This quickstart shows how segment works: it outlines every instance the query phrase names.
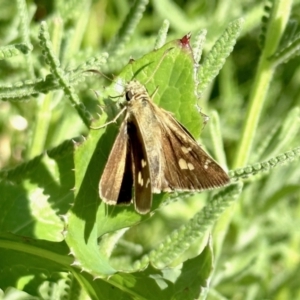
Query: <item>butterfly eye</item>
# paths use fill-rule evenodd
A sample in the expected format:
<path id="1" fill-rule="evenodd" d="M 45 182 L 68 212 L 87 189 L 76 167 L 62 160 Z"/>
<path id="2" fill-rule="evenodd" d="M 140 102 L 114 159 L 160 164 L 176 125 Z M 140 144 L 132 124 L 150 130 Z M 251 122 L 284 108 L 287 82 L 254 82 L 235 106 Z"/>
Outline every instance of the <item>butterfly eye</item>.
<path id="1" fill-rule="evenodd" d="M 131 91 L 127 91 L 125 95 L 127 101 L 130 101 L 133 97 L 133 93 Z"/>

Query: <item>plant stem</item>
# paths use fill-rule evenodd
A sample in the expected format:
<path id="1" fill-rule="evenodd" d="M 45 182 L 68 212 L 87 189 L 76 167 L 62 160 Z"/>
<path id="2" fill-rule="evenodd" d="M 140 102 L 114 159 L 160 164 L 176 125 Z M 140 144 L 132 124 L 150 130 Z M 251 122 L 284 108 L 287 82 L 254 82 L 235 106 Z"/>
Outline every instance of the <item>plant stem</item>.
<path id="1" fill-rule="evenodd" d="M 268 20 L 269 23 L 267 28 L 264 47 L 261 55 L 253 85 L 250 95 L 246 118 L 241 136 L 241 139 L 239 144 L 235 162 L 234 163 L 233 168 L 241 167 L 247 164 L 252 148 L 255 135 L 259 119 L 267 94 L 270 83 L 272 79 L 275 68 L 274 64 L 268 59 L 277 49 L 288 20 L 292 3 L 292 0 L 274 0 L 273 6 L 271 10 L 271 14 Z"/>
<path id="2" fill-rule="evenodd" d="M 48 130 L 52 114 L 50 109 L 52 100 L 52 93 L 44 96 L 39 97 L 39 103 L 37 104 L 38 112 L 36 117 L 36 121 L 34 125 L 34 129 L 32 134 L 32 138 L 30 147 L 28 148 L 27 157 L 30 159 L 42 153 L 45 148 L 45 144 Z"/>

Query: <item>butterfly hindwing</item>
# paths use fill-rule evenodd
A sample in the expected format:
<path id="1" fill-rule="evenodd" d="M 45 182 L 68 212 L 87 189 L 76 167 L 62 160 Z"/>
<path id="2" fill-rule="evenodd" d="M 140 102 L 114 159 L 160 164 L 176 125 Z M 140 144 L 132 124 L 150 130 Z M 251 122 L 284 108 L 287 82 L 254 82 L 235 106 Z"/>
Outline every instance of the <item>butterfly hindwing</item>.
<path id="1" fill-rule="evenodd" d="M 127 128 L 127 123 L 123 122 L 121 126 L 120 130 L 115 141 L 104 170 L 99 184 L 99 191 L 101 199 L 105 202 L 113 205 L 123 203 L 130 203 L 132 196 L 132 188 L 133 182 L 132 165 L 130 149 L 131 148 L 130 143 L 128 139 Z"/>
<path id="2" fill-rule="evenodd" d="M 149 212 L 151 208 L 152 202 L 151 179 L 150 177 L 149 164 L 146 154 L 145 146 L 144 146 L 141 135 L 136 126 L 133 122 L 128 123 L 128 133 L 131 146 L 131 153 L 132 165 L 134 181 L 134 189 L 135 193 L 134 198 L 134 202 L 135 208 L 139 213 L 144 214 Z"/>

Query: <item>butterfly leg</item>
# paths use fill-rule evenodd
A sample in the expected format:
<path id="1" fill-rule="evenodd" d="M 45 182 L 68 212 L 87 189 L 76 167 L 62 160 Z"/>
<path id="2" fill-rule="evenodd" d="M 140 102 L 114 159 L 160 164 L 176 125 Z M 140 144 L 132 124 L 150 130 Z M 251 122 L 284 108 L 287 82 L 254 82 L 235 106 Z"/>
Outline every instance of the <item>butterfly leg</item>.
<path id="1" fill-rule="evenodd" d="M 92 127 L 92 126 L 89 128 L 96 130 L 103 128 L 110 124 L 115 123 L 116 123 L 117 119 L 121 116 L 126 109 L 126 107 L 122 107 L 124 108 L 116 115 L 114 119 L 101 125 L 97 127 Z"/>

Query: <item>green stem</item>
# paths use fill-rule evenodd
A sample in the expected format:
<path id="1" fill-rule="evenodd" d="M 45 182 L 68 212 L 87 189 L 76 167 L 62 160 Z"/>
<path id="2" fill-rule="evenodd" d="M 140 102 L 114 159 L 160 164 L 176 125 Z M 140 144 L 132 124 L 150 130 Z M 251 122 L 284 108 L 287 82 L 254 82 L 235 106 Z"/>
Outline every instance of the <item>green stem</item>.
<path id="1" fill-rule="evenodd" d="M 249 100 L 249 105 L 247 111 L 246 119 L 241 136 L 241 138 L 233 168 L 241 167 L 247 164 L 253 144 L 254 139 L 260 116 L 267 94 L 270 83 L 272 79 L 275 68 L 274 64 L 268 58 L 276 51 L 289 17 L 292 4 L 292 0 L 274 0 L 273 6 L 269 20 L 266 36 L 264 48 L 261 55 Z"/>
<path id="2" fill-rule="evenodd" d="M 34 129 L 32 134 L 32 138 L 31 145 L 28 149 L 27 156 L 30 159 L 42 153 L 45 148 L 45 144 L 48 130 L 49 127 L 52 114 L 50 109 L 52 100 L 52 93 L 45 96 L 40 97 L 39 100 L 42 102 L 37 104 L 38 110 L 36 121 L 34 125 Z"/>
<path id="3" fill-rule="evenodd" d="M 37 104 L 38 111 L 34 129 L 32 134 L 32 138 L 31 145 L 28 149 L 27 156 L 30 159 L 38 155 L 44 151 L 47 135 L 48 130 L 51 122 L 52 114 L 51 104 L 53 100 L 53 92 L 44 96 L 37 98 L 42 102 Z M 58 54 L 61 46 L 62 30 L 63 30 L 61 22 L 54 22 L 53 25 L 52 39 L 53 41 L 53 47 Z"/>

